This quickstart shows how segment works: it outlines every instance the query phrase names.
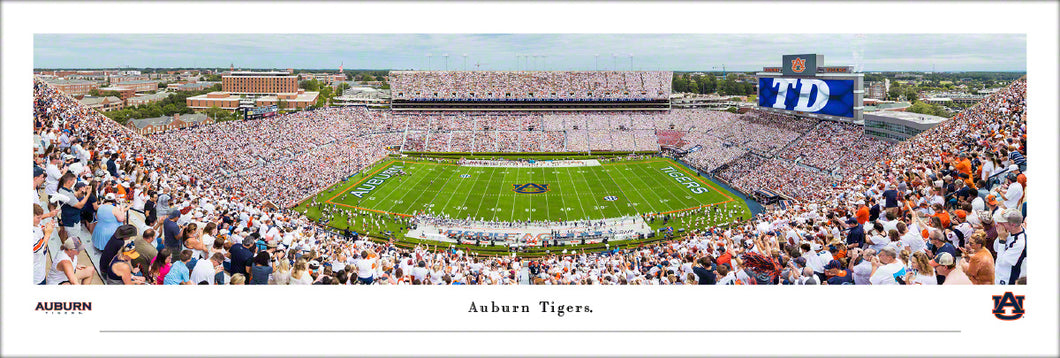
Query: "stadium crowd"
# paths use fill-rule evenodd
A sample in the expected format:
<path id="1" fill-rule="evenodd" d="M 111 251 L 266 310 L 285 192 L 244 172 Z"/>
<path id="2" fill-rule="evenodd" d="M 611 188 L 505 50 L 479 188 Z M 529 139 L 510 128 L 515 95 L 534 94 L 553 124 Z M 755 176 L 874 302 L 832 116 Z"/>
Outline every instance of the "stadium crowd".
<path id="1" fill-rule="evenodd" d="M 724 228 L 705 227 L 655 243 L 614 248 L 600 253 L 553 253 L 537 259 L 480 256 L 454 247 L 399 248 L 392 242 L 357 241 L 330 231 L 286 207 L 311 193 L 352 174 L 386 154 L 386 147 L 400 144 L 409 125 L 398 116 L 355 109 L 324 109 L 258 121 L 238 122 L 144 137 L 114 122 L 43 82 L 34 80 L 34 284 L 85 284 L 96 272 L 108 284 L 518 284 L 959 284 L 1014 284 L 1026 281 L 1026 81 L 1021 79 L 947 121 L 878 155 L 831 163 L 844 168 L 843 173 L 823 174 L 781 159 L 763 157 L 817 126 L 801 124 L 770 126 L 760 116 L 734 125 L 721 115 L 674 111 L 653 119 L 632 117 L 618 125 L 654 123 L 656 129 L 701 131 L 763 153 L 742 155 L 718 175 L 745 189 L 771 186 L 800 199 L 793 206 L 768 210 L 749 221 Z M 445 88 L 455 80 L 435 73 L 394 76 L 404 87 Z M 609 88 L 610 77 L 588 73 L 575 73 L 565 79 L 584 79 L 589 91 Z M 567 131 L 567 150 L 572 148 L 572 133 L 586 133 L 575 143 L 587 149 L 601 142 L 582 129 Z M 514 79 L 535 87 L 553 80 L 522 72 Z M 475 131 L 470 137 L 475 143 L 511 139 Z M 82 251 L 92 258 L 92 265 L 79 261 Z M 503 79 L 487 78 L 485 88 Z M 545 119 L 543 127 L 555 126 L 554 119 Z M 365 220 L 389 220 L 368 214 Z"/>
<path id="2" fill-rule="evenodd" d="M 400 100 L 415 99 L 491 99 L 514 100 L 541 99 L 567 99 L 584 100 L 614 98 L 641 99 L 668 99 L 671 92 L 672 72 L 656 71 L 632 72 L 600 71 L 524 71 L 504 72 L 482 71 L 391 71 L 389 79 L 394 99 Z"/>

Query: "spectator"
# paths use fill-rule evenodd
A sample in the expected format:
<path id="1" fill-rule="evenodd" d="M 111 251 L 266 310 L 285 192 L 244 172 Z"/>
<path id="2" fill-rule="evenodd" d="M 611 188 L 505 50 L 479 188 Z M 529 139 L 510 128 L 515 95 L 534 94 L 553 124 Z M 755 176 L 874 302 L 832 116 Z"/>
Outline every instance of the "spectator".
<path id="1" fill-rule="evenodd" d="M 906 275 L 905 280 L 906 284 L 915 285 L 938 285 L 938 280 L 934 268 L 930 263 L 927 253 L 923 251 L 912 252 L 909 262 L 909 269 Z"/>
<path id="2" fill-rule="evenodd" d="M 139 258 L 133 261 L 136 267 L 150 267 L 158 253 L 157 245 L 156 245 L 155 240 L 156 232 L 152 229 L 148 228 L 141 233 L 140 237 L 133 239 L 136 250 L 139 255 Z"/>
<path id="3" fill-rule="evenodd" d="M 872 260 L 872 270 L 870 278 L 870 284 L 875 285 L 884 285 L 905 284 L 904 279 L 906 275 L 906 271 L 904 265 L 897 261 L 897 255 L 895 251 L 892 247 L 886 247 L 880 251 L 878 255 Z"/>
<path id="4" fill-rule="evenodd" d="M 127 243 L 132 244 L 132 249 L 134 253 L 125 254 L 126 240 L 131 240 L 136 234 L 136 229 L 131 225 L 121 225 L 115 229 L 113 234 L 107 240 L 107 245 L 102 251 L 100 258 L 101 269 L 100 274 L 106 284 L 130 284 L 129 280 L 133 275 L 135 266 L 130 262 L 139 256 L 135 254 L 135 245 L 130 241 Z M 127 271 L 128 277 L 120 275 L 123 274 L 112 270 L 115 266 Z"/>
<path id="5" fill-rule="evenodd" d="M 231 265 L 229 272 L 233 274 L 243 274 L 245 276 L 249 274 L 255 253 L 256 249 L 255 240 L 253 237 L 247 237 L 243 239 L 242 245 L 233 245 L 230 251 Z"/>
<path id="6" fill-rule="evenodd" d="M 1023 228 L 1023 217 L 1018 209 L 1006 209 L 1002 215 L 1004 222 L 999 221 L 998 239 L 994 242 L 994 248 L 997 255 L 995 262 L 995 284 L 1002 285 L 1013 285 L 1015 280 L 1026 275 L 1026 244 L 1027 236 Z"/>
<path id="7" fill-rule="evenodd" d="M 104 202 L 97 211 L 98 222 L 93 233 L 92 238 L 95 247 L 100 250 L 104 250 L 107 245 L 109 239 L 120 224 L 126 222 L 126 217 L 127 207 L 124 205 L 117 205 L 115 193 L 108 193 L 105 197 Z"/>
<path id="8" fill-rule="evenodd" d="M 211 285 L 215 284 L 215 277 L 217 273 L 223 269 L 224 256 L 218 253 L 214 253 L 208 260 L 202 261 L 196 264 L 190 275 L 190 281 L 194 284 L 204 284 Z"/>
<path id="9" fill-rule="evenodd" d="M 273 269 L 270 265 L 270 255 L 266 252 L 259 252 L 253 259 L 253 266 L 251 267 L 249 284 L 254 285 L 267 285 L 269 281 L 269 277 L 272 273 Z"/>
<path id="10" fill-rule="evenodd" d="M 947 285 L 971 285 L 972 283 L 967 275 L 962 270 L 957 269 L 954 258 L 949 252 L 943 252 L 936 256 L 930 263 L 935 269 L 938 274 L 942 275 L 946 278 L 942 284 Z"/>
<path id="11" fill-rule="evenodd" d="M 176 223 L 180 216 L 180 212 L 175 210 L 169 213 L 167 219 L 163 224 L 163 229 L 164 239 L 163 243 L 166 249 L 169 249 L 171 253 L 179 253 L 181 250 L 181 240 L 180 240 L 182 228 Z"/>
<path id="12" fill-rule="evenodd" d="M 87 185 L 79 182 L 75 184 L 76 179 L 73 174 L 67 173 L 62 176 L 59 180 L 59 188 L 54 196 L 58 199 L 61 204 L 60 221 L 62 225 L 61 235 L 65 231 L 65 237 L 61 237 L 64 242 L 69 237 L 80 241 L 82 240 L 81 231 L 81 211 L 88 199 Z"/>
<path id="13" fill-rule="evenodd" d="M 64 284 L 79 285 L 90 285 L 95 274 L 94 268 L 78 264 L 78 257 L 80 252 L 84 249 L 83 245 L 75 240 L 69 240 L 62 245 L 62 249 L 56 256 L 53 261 L 51 269 L 48 274 L 47 281 L 48 285 L 60 285 Z"/>
<path id="14" fill-rule="evenodd" d="M 161 285 L 164 283 L 164 279 L 169 272 L 172 266 L 171 257 L 171 252 L 168 248 L 164 248 L 159 251 L 154 260 L 152 261 L 150 270 L 148 275 L 146 275 L 147 281 L 155 285 Z"/>
<path id="15" fill-rule="evenodd" d="M 313 280 L 308 270 L 308 266 L 307 262 L 303 259 L 298 259 L 295 264 L 291 276 L 290 285 L 308 285 L 312 284 Z"/>
<path id="16" fill-rule="evenodd" d="M 825 266 L 825 273 L 828 279 L 825 282 L 829 285 L 854 285 L 853 273 L 851 270 L 844 268 L 839 260 L 832 260 L 827 264 Z"/>
<path id="17" fill-rule="evenodd" d="M 973 284 L 980 285 L 989 285 L 994 283 L 994 271 L 995 265 L 993 257 L 989 251 L 983 246 L 986 239 L 986 233 L 980 229 L 970 236 L 966 248 L 962 248 L 963 254 L 960 263 L 961 269 L 969 278 Z"/>
<path id="18" fill-rule="evenodd" d="M 165 276 L 164 281 L 164 285 L 188 285 L 193 284 L 191 281 L 190 272 L 187 265 L 192 259 L 192 250 L 184 250 L 180 252 L 179 261 L 172 264 L 172 266 L 169 271 Z"/>
<path id="19" fill-rule="evenodd" d="M 55 226 L 55 221 L 50 221 L 42 226 L 41 223 L 44 212 L 40 205 L 34 204 L 33 226 L 34 240 L 34 274 L 33 279 L 35 284 L 42 285 L 46 283 L 47 269 L 47 260 L 48 250 L 47 245 Z"/>

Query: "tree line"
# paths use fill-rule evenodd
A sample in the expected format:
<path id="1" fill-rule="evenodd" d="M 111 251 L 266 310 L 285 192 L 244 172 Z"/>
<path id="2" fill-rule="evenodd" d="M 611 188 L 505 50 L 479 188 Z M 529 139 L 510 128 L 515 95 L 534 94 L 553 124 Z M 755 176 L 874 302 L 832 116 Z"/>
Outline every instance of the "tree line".
<path id="1" fill-rule="evenodd" d="M 115 110 L 102 113 L 108 117 L 123 125 L 127 123 L 129 119 L 136 119 L 151 118 L 165 116 L 171 116 L 178 113 L 183 114 L 190 114 L 195 112 L 187 106 L 186 98 L 190 97 L 221 90 L 220 84 L 216 84 L 210 88 L 199 91 L 179 92 L 171 93 L 165 98 L 159 101 L 136 106 L 126 107 L 120 110 Z M 108 95 L 106 91 L 102 95 Z"/>
<path id="2" fill-rule="evenodd" d="M 672 81 L 672 88 L 673 92 L 684 93 L 707 94 L 716 93 L 723 96 L 728 95 L 750 95 L 755 93 L 755 87 L 753 83 L 741 82 L 736 81 L 736 74 L 731 74 L 720 80 L 713 74 L 700 75 L 680 74 L 675 74 Z"/>

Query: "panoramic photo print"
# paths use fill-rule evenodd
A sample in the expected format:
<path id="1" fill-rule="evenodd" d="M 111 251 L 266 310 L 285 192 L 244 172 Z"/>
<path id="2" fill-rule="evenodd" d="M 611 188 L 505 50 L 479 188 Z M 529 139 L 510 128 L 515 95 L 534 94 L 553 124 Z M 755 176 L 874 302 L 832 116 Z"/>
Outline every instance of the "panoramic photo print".
<path id="1" fill-rule="evenodd" d="M 1021 34 L 296 34 L 35 34 L 33 64 L 33 285 L 1019 285 L 1027 282 L 1027 121 L 1026 36 Z"/>

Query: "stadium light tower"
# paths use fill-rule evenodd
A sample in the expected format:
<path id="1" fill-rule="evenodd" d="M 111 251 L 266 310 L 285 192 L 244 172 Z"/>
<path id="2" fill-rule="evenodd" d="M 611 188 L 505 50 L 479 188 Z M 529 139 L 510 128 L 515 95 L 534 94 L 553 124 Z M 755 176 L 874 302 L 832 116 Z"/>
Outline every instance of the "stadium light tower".
<path id="1" fill-rule="evenodd" d="M 630 71 L 633 71 L 633 54 L 631 53 L 629 54 L 630 66 Z"/>
<path id="2" fill-rule="evenodd" d="M 430 60 L 432 56 L 432 54 L 428 53 L 426 54 L 427 60 L 427 69 L 429 72 L 431 67 L 430 64 Z"/>
<path id="3" fill-rule="evenodd" d="M 464 71 L 467 71 L 467 58 L 468 54 L 467 53 L 463 53 L 464 65 Z"/>
<path id="4" fill-rule="evenodd" d="M 447 67 L 449 54 L 447 53 L 443 54 L 443 56 L 445 59 L 445 70 L 448 71 L 448 69 Z"/>
<path id="5" fill-rule="evenodd" d="M 613 53 L 611 53 L 613 60 L 613 64 L 612 71 L 617 70 L 617 54 Z"/>

